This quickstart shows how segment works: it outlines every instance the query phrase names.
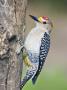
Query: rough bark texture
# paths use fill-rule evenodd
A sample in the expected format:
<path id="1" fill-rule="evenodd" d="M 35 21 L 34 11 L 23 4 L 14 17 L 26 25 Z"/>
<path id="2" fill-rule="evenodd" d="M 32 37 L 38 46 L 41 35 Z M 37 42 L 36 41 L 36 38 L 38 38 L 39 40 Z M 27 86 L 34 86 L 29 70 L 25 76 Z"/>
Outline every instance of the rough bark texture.
<path id="1" fill-rule="evenodd" d="M 27 0 L 0 0 L 0 90 L 20 90 L 20 83 L 22 68 L 22 53 L 21 49 L 23 45 L 23 38 L 25 26 L 25 18 L 26 14 Z"/>

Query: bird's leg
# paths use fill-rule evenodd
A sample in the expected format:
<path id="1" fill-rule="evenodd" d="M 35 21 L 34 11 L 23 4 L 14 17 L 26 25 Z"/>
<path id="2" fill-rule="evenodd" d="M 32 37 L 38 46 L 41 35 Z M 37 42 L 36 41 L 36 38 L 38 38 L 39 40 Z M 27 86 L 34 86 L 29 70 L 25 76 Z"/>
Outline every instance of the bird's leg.
<path id="1" fill-rule="evenodd" d="M 26 58 L 24 60 L 25 65 L 29 67 L 33 65 L 32 64 L 27 55 Z"/>
<path id="2" fill-rule="evenodd" d="M 32 66 L 32 62 L 30 60 L 28 56 L 28 54 L 25 48 L 24 49 L 22 55 L 23 61 L 25 65 L 29 67 L 30 66 Z"/>

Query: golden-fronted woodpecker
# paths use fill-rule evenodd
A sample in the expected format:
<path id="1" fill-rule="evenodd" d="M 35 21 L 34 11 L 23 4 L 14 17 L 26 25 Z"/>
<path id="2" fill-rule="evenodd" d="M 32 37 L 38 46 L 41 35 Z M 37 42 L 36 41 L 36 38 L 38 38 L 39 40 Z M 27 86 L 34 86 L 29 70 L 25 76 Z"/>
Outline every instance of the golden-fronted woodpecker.
<path id="1" fill-rule="evenodd" d="M 24 45 L 25 48 L 28 56 L 27 56 L 26 60 L 26 64 L 28 64 L 28 66 L 29 66 L 25 76 L 21 82 L 21 87 L 23 87 L 29 79 L 32 79 L 32 82 L 34 85 L 41 71 L 43 66 L 49 50 L 50 46 L 50 35 L 53 25 L 51 21 L 48 17 L 45 16 L 37 18 L 37 17 L 30 15 L 30 17 L 34 20 L 36 25 L 31 31 L 32 32 L 29 32 L 28 36 L 26 38 Z"/>

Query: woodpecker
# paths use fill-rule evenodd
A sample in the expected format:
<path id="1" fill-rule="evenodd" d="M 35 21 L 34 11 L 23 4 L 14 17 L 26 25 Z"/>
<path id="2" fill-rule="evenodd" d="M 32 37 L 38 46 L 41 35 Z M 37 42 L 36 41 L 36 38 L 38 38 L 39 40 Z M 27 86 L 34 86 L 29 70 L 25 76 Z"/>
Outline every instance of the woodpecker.
<path id="1" fill-rule="evenodd" d="M 47 56 L 50 46 L 50 34 L 53 27 L 53 25 L 50 19 L 46 16 L 39 17 L 39 18 L 32 15 L 28 15 L 35 21 L 36 26 L 31 30 L 26 38 L 24 45 L 25 48 L 27 53 L 26 64 L 28 64 L 28 69 L 24 78 L 23 79 L 22 81 L 21 79 L 21 85 L 22 89 L 23 87 L 26 83 L 28 80 L 32 79 L 32 82 L 34 85 L 41 71 Z"/>

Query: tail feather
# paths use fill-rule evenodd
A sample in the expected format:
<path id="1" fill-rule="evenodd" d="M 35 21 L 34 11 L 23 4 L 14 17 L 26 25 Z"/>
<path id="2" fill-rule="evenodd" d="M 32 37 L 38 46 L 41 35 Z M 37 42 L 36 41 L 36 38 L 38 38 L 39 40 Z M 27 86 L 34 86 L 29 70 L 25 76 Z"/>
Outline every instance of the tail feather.
<path id="1" fill-rule="evenodd" d="M 37 80 L 40 73 L 41 72 L 37 73 L 36 74 L 32 79 L 32 83 L 35 84 Z"/>
<path id="2" fill-rule="evenodd" d="M 35 67 L 30 67 L 29 70 L 28 69 L 25 76 L 21 82 L 21 83 L 20 87 L 23 88 L 23 87 L 27 82 L 28 80 L 33 79 L 31 78 L 35 75 L 37 68 Z"/>
<path id="3" fill-rule="evenodd" d="M 37 80 L 37 77 L 36 77 L 32 79 L 32 83 L 35 84 Z"/>
<path id="4" fill-rule="evenodd" d="M 27 82 L 27 81 L 31 79 L 32 75 L 28 75 L 30 76 L 25 76 L 23 80 L 21 82 L 20 88 L 23 88 Z"/>

